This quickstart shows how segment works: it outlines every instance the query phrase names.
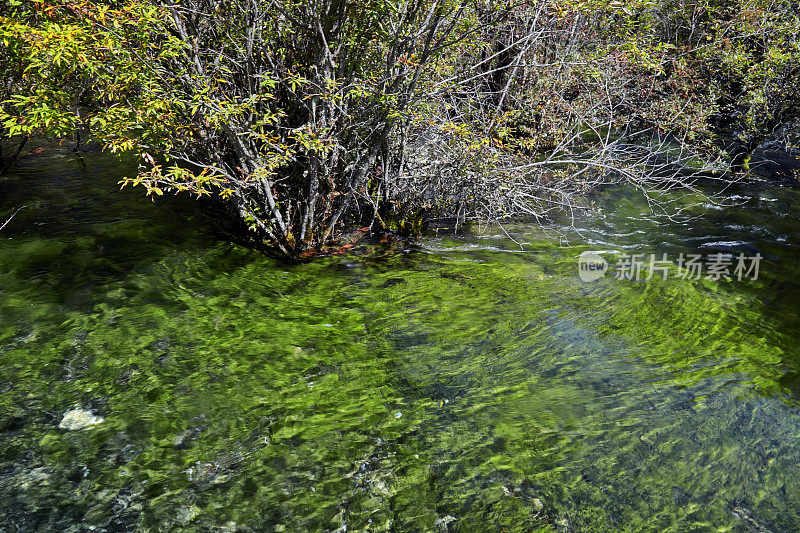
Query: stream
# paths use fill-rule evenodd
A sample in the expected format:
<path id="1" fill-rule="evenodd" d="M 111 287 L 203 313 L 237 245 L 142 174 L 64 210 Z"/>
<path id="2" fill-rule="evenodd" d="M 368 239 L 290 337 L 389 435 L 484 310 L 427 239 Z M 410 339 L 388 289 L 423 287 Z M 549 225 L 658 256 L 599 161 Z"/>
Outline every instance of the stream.
<path id="1" fill-rule="evenodd" d="M 0 531 L 465 531 L 800 531 L 800 190 L 769 178 L 729 186 L 724 206 L 679 191 L 668 193 L 670 215 L 652 209 L 639 193 L 621 188 L 598 191 L 589 199 L 598 209 L 548 227 L 519 223 L 465 234 L 435 233 L 399 250 L 363 242 L 352 254 L 291 265 L 218 238 L 196 214 L 189 197 L 145 198 L 140 190 L 119 189 L 118 180 L 137 171 L 134 164 L 107 155 L 54 153 L 25 159 L 0 185 L 0 214 L 25 206 L 0 233 Z M 678 278 L 678 256 L 717 254 L 760 256 L 758 277 Z M 666 256 L 676 263 L 664 278 L 615 279 L 626 254 Z M 611 267 L 599 280 L 584 283 L 578 276 L 578 257 L 585 251 L 600 251 Z"/>

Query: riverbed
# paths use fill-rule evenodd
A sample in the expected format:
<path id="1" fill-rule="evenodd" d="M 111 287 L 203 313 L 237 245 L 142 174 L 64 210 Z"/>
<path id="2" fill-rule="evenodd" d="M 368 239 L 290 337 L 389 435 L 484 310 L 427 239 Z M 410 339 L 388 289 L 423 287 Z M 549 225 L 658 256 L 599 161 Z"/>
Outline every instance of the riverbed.
<path id="1" fill-rule="evenodd" d="M 800 248 L 800 191 L 770 178 L 704 188 L 722 201 L 671 191 L 666 211 L 654 210 L 641 194 L 621 188 L 598 191 L 585 201 L 594 208 L 546 227 L 521 222 L 462 234 L 441 231 L 399 248 L 364 242 L 353 253 L 292 265 L 220 239 L 187 198 L 145 199 L 139 190 L 119 190 L 118 180 L 137 171 L 131 163 L 100 154 L 45 154 L 27 159 L 0 186 L 0 214 L 25 206 L 0 234 L 0 530 L 19 531 L 800 531 Z M 681 278 L 677 258 L 718 253 L 760 258 L 758 276 Z M 626 255 L 670 260 L 667 276 L 616 276 Z M 610 263 L 607 274 L 590 283 L 580 280 L 577 261 L 587 251 L 597 252 Z"/>

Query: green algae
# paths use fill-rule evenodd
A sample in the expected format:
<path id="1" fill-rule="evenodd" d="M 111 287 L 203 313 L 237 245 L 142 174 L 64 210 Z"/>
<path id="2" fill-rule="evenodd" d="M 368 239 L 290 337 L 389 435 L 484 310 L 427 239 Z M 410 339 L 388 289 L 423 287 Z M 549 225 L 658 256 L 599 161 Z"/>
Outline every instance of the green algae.
<path id="1" fill-rule="evenodd" d="M 428 239 L 418 249 L 387 255 L 370 252 L 287 265 L 176 224 L 191 213 L 184 204 L 152 205 L 127 195 L 73 216 L 47 214 L 93 194 L 105 197 L 97 175 L 62 164 L 29 172 L 43 206 L 19 215 L 23 228 L 52 219 L 43 229 L 9 233 L 0 250 L 0 429 L 0 504 L 3 526 L 40 530 L 96 527 L 101 530 L 420 531 L 702 531 L 791 530 L 799 528 L 800 423 L 795 396 L 785 377 L 798 369 L 791 330 L 784 330 L 768 297 L 776 283 L 791 285 L 791 266 L 771 261 L 758 282 L 627 281 L 609 277 L 588 285 L 577 280 L 576 256 L 598 243 L 565 245 L 525 226 L 523 250 L 499 234 Z M 687 250 L 681 235 L 667 235 L 662 223 L 642 221 L 642 202 L 616 199 L 613 242 L 617 250 L 661 251 L 666 238 L 675 241 L 667 251 Z M 94 410 L 104 422 L 72 433 L 57 428 L 64 411 L 77 407 Z M 49 176 L 69 175 L 80 185 L 62 200 L 52 196 Z M 649 232 L 637 235 L 624 225 L 633 223 Z"/>

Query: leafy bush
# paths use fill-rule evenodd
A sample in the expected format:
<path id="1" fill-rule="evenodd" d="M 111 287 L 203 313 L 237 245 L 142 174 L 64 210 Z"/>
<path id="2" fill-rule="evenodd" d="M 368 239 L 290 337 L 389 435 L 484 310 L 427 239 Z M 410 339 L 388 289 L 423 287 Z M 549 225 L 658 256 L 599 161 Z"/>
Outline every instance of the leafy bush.
<path id="1" fill-rule="evenodd" d="M 544 217 L 557 210 L 576 209 L 573 194 L 603 183 L 627 181 L 645 192 L 693 184 L 693 172 L 720 173 L 737 168 L 772 129 L 798 116 L 798 7 L 790 0 L 761 0 L 676 2 L 581 0 L 538 2 L 433 0 L 285 1 L 188 0 L 180 3 L 14 0 L 1 6 L 0 69 L 3 73 L 0 118 L 6 137 L 41 135 L 60 139 L 84 130 L 111 151 L 132 151 L 141 155 L 141 172 L 123 183 L 144 186 L 150 195 L 178 191 L 219 198 L 253 235 L 294 257 L 327 247 L 356 227 L 418 231 L 424 218 L 499 220 L 522 214 Z"/>

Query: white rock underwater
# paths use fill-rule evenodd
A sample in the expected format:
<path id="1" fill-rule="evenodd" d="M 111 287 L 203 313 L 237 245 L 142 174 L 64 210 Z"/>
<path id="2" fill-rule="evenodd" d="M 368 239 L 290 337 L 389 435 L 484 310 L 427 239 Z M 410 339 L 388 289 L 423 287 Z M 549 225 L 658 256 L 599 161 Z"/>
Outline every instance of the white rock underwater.
<path id="1" fill-rule="evenodd" d="M 73 409 L 65 412 L 59 426 L 60 429 L 71 430 L 79 430 L 86 429 L 104 422 L 104 418 L 96 415 L 90 410 L 82 409 Z"/>

